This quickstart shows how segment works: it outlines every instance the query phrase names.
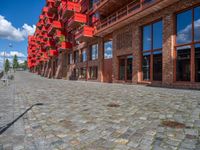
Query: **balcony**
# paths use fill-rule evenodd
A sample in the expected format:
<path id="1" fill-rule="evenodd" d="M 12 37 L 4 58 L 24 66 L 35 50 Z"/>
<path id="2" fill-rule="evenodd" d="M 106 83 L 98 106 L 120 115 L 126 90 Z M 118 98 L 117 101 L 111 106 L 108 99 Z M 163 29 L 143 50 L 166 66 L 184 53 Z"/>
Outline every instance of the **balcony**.
<path id="1" fill-rule="evenodd" d="M 70 18 L 74 13 L 74 12 L 78 12 L 78 14 L 81 10 L 81 6 L 80 3 L 77 3 L 68 1 L 65 3 L 63 3 L 62 12 L 62 18 L 65 20 Z"/>
<path id="2" fill-rule="evenodd" d="M 57 46 L 59 51 L 60 51 L 72 48 L 72 44 L 69 42 L 62 42 L 57 45 L 59 46 Z"/>
<path id="3" fill-rule="evenodd" d="M 95 12 L 99 11 L 97 12 L 101 14 L 100 15 L 106 16 L 110 14 L 110 13 L 115 11 L 126 5 L 130 3 L 131 2 L 136 1 L 138 0 L 98 0 L 93 6 L 93 11 Z"/>
<path id="4" fill-rule="evenodd" d="M 105 35 L 113 32 L 113 31 L 118 29 L 133 22 L 146 16 L 154 12 L 164 8 L 178 1 L 179 0 L 137 0 L 135 1 L 130 3 L 123 8 L 114 13 L 103 20 L 96 23 L 96 30 L 94 34 L 97 36 L 105 36 Z"/>
<path id="5" fill-rule="evenodd" d="M 85 24 L 87 20 L 86 17 L 86 15 L 79 13 L 74 13 L 74 15 L 70 18 L 68 22 L 68 27 L 69 25 L 72 30 L 76 28 L 77 28 L 83 24 Z"/>
<path id="6" fill-rule="evenodd" d="M 58 51 L 56 50 L 51 49 L 50 51 L 49 49 L 49 56 L 51 57 L 58 56 Z"/>
<path id="7" fill-rule="evenodd" d="M 55 9 L 55 1 L 53 0 L 46 0 L 46 1 L 48 8 L 48 13 L 52 13 Z"/>
<path id="8" fill-rule="evenodd" d="M 56 30 L 54 33 L 53 38 L 55 41 L 59 40 L 59 38 L 63 35 L 61 30 Z"/>
<path id="9" fill-rule="evenodd" d="M 78 31 L 75 35 L 75 39 L 78 41 L 84 42 L 82 41 L 88 42 L 86 41 L 91 40 L 92 37 L 93 39 L 94 29 L 93 27 L 85 26 L 80 29 Z"/>
<path id="10" fill-rule="evenodd" d="M 49 28 L 48 31 L 48 32 L 51 36 L 55 31 L 57 29 L 61 29 L 62 27 L 60 22 L 58 21 L 53 21 L 53 22 Z"/>

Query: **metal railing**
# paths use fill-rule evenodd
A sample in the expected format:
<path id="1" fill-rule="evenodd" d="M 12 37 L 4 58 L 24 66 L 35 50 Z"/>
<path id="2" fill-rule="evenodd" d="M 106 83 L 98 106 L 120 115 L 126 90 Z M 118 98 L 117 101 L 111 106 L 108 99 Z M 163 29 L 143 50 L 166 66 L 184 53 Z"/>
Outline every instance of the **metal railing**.
<path id="1" fill-rule="evenodd" d="M 105 18 L 104 20 L 96 22 L 96 27 L 97 31 L 108 26 L 125 17 L 131 14 L 133 15 L 140 11 L 145 9 L 146 7 L 151 5 L 157 2 L 159 0 L 136 0 L 130 3 L 126 6 L 122 8 L 116 12 Z M 99 4 L 100 3 L 104 1 L 106 0 L 100 0 Z"/>

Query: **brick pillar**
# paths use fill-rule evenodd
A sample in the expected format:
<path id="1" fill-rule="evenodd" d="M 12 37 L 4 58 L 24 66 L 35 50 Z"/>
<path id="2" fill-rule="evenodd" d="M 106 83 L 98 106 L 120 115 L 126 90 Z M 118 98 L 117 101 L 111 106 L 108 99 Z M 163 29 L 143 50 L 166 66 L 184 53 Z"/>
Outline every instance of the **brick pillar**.
<path id="1" fill-rule="evenodd" d="M 118 61 L 116 47 L 117 42 L 116 38 L 116 34 L 114 32 L 113 37 L 113 59 L 112 57 L 113 61 L 112 60 L 113 66 L 112 64 L 113 68 L 113 76 L 112 79 L 113 77 L 113 82 L 117 82 L 118 78 L 119 63 Z"/>
<path id="2" fill-rule="evenodd" d="M 136 26 L 134 26 L 133 29 L 133 44 L 132 42 L 133 46 L 133 81 L 132 79 L 133 83 L 141 82 L 142 80 L 142 70 L 141 65 L 142 67 L 141 46 L 142 43 L 141 38 L 141 32 L 140 27 Z"/>
<path id="3" fill-rule="evenodd" d="M 98 80 L 99 82 L 103 82 L 103 69 L 104 55 L 104 43 L 103 38 L 99 38 L 98 41 Z"/>
<path id="4" fill-rule="evenodd" d="M 174 57 L 173 53 L 174 49 L 174 33 L 173 35 L 174 29 L 174 25 L 173 21 L 174 19 L 173 14 L 166 14 L 163 18 L 163 84 L 166 85 L 171 85 L 173 82 L 173 71 L 174 67 L 173 62 Z"/>

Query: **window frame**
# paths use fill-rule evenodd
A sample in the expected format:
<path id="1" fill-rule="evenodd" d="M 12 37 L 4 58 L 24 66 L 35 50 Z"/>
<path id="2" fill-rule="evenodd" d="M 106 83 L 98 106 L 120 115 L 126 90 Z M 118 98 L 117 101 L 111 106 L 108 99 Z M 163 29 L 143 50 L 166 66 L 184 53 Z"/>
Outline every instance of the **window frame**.
<path id="1" fill-rule="evenodd" d="M 200 82 L 196 82 L 195 79 L 195 72 L 196 74 L 195 69 L 195 46 L 196 44 L 200 44 L 200 39 L 199 41 L 195 41 L 195 35 L 194 31 L 195 33 L 194 26 L 194 16 L 195 16 L 194 12 L 195 8 L 200 7 L 200 4 L 196 4 L 198 5 L 194 5 L 190 7 L 174 13 L 174 44 L 175 42 L 174 47 L 174 53 L 173 51 L 174 59 L 174 68 L 173 72 L 174 78 L 173 77 L 174 82 L 192 83 L 200 83 Z M 192 41 L 190 43 L 182 44 L 177 44 L 177 18 L 178 14 L 184 13 L 185 12 L 190 10 L 192 10 Z M 185 47 L 183 46 L 189 46 L 191 47 L 190 56 L 190 81 L 178 81 L 177 78 L 177 48 L 181 47 Z"/>
<path id="2" fill-rule="evenodd" d="M 160 18 L 146 24 L 145 24 L 141 26 L 141 72 L 142 72 L 142 82 L 162 82 L 163 79 L 163 61 L 162 61 L 162 80 L 160 81 L 160 80 L 155 80 L 153 79 L 153 66 L 154 64 L 153 64 L 153 60 L 154 60 L 153 56 L 154 56 L 154 54 L 155 52 L 161 52 L 162 55 L 163 55 L 163 32 L 162 32 L 162 47 L 160 48 L 155 49 L 153 48 L 153 43 L 154 41 L 153 41 L 154 39 L 153 39 L 153 35 L 154 33 L 153 33 L 153 25 L 159 22 L 161 22 L 162 23 L 162 31 L 163 31 L 163 19 L 162 18 Z M 151 28 L 151 49 L 150 50 L 145 50 L 143 49 L 143 39 L 145 38 L 143 37 L 143 32 L 144 30 L 143 30 L 145 26 L 149 26 L 150 25 Z M 151 53 L 149 55 L 150 56 L 150 66 L 149 66 L 149 70 L 150 70 L 149 76 L 151 76 L 149 77 L 149 80 L 145 80 L 143 79 L 143 60 L 144 58 L 143 58 L 145 56 L 144 54 Z M 162 56 L 162 60 L 163 60 L 163 56 Z"/>

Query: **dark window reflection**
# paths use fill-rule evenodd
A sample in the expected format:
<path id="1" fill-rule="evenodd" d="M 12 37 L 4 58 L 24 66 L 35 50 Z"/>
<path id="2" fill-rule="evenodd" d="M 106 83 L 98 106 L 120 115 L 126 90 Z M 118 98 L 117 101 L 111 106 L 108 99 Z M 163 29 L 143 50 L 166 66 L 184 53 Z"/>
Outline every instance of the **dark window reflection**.
<path id="1" fill-rule="evenodd" d="M 127 59 L 127 80 L 132 80 L 132 65 L 133 57 L 131 56 L 130 55 Z"/>
<path id="2" fill-rule="evenodd" d="M 187 47 L 181 47 L 177 48 L 177 62 L 176 77 L 177 81 L 190 81 L 190 59 L 191 53 L 190 55 L 191 47 L 189 46 L 185 46 Z"/>
<path id="3" fill-rule="evenodd" d="M 121 59 L 119 60 L 119 64 L 120 68 L 119 66 L 119 71 L 120 75 L 119 73 L 120 80 L 125 80 L 125 59 Z"/>
<path id="4" fill-rule="evenodd" d="M 144 54 L 143 59 L 143 80 L 150 80 L 150 54 Z"/>
<path id="5" fill-rule="evenodd" d="M 156 53 L 156 51 L 153 56 L 153 80 L 158 81 L 162 81 L 162 53 L 160 52 Z"/>
<path id="6" fill-rule="evenodd" d="M 200 44 L 196 44 L 198 45 L 195 45 L 195 80 L 196 82 L 200 82 Z"/>
<path id="7" fill-rule="evenodd" d="M 183 44 L 190 43 L 192 40 L 192 10 L 188 10 L 188 11 L 183 12 L 177 15 L 177 44 Z"/>

